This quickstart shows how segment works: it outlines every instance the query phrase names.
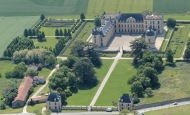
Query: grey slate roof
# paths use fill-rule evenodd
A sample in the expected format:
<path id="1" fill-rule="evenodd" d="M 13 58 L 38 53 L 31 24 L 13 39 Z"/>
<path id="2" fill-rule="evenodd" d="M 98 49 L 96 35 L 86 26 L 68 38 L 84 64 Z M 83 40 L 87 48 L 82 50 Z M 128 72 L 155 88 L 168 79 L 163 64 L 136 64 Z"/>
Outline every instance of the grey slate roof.
<path id="1" fill-rule="evenodd" d="M 97 31 L 96 25 L 95 27 L 92 31 L 92 35 L 99 35 L 100 33 L 98 29 Z"/>
<path id="2" fill-rule="evenodd" d="M 131 100 L 129 94 L 125 93 L 124 93 L 120 99 L 120 103 L 123 99 L 124 104 L 125 103 L 131 103 Z"/>
<path id="3" fill-rule="evenodd" d="M 53 92 L 52 91 L 48 97 L 47 101 L 54 102 L 58 102 L 59 100 L 59 95 L 57 93 Z M 53 100 L 56 99 L 55 101 Z"/>
<path id="4" fill-rule="evenodd" d="M 136 21 L 142 21 L 143 23 L 143 15 L 140 13 L 122 13 L 118 21 L 127 21 L 125 20 L 131 17 L 134 17 L 132 18 L 136 19 Z"/>
<path id="5" fill-rule="evenodd" d="M 33 69 L 33 70 L 37 71 L 38 70 L 38 66 L 33 65 L 29 65 L 27 70 Z"/>
<path id="6" fill-rule="evenodd" d="M 100 35 L 105 36 L 107 35 L 111 28 L 112 24 L 112 22 L 110 18 L 105 24 L 103 28 L 101 29 L 100 34 Z"/>
<path id="7" fill-rule="evenodd" d="M 152 30 L 150 26 L 149 29 L 145 32 L 146 36 L 154 36 L 155 34 L 153 30 Z"/>

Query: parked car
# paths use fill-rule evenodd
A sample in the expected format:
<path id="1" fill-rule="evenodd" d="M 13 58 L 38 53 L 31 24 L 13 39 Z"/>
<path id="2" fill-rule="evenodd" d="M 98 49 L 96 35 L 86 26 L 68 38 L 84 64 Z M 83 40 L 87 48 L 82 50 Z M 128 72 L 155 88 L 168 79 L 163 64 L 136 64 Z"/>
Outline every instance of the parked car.
<path id="1" fill-rule="evenodd" d="M 112 108 L 108 108 L 107 107 L 106 112 L 112 112 Z"/>
<path id="2" fill-rule="evenodd" d="M 176 102 L 174 102 L 173 105 L 178 105 L 178 103 Z"/>

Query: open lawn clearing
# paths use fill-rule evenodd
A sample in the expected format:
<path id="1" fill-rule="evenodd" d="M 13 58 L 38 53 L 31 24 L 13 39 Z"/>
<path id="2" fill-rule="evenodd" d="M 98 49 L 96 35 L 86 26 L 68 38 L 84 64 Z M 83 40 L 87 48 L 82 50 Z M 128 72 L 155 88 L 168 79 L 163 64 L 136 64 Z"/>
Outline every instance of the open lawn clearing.
<path id="1" fill-rule="evenodd" d="M 101 68 L 95 68 L 97 77 L 98 77 L 99 83 L 97 86 L 91 88 L 83 87 L 79 87 L 78 91 L 77 91 L 72 94 L 73 95 L 69 97 L 67 101 L 67 105 L 88 105 L 90 104 L 98 89 L 100 85 L 107 73 L 110 68 L 110 67 L 113 62 L 113 60 L 111 59 L 109 60 L 102 60 L 103 66 L 102 64 Z"/>
<path id="2" fill-rule="evenodd" d="M 35 47 L 39 46 L 39 48 L 42 48 L 43 45 L 43 48 L 48 47 L 48 50 L 51 46 L 52 50 L 54 50 L 52 49 L 56 47 L 54 46 L 58 43 L 59 39 L 55 39 L 57 38 L 53 37 L 54 38 L 48 37 L 46 41 L 41 42 L 37 42 L 37 39 L 32 39 L 35 44 Z M 36 42 L 38 43 L 35 43 Z"/>
<path id="3" fill-rule="evenodd" d="M 176 20 L 190 20 L 190 15 L 164 15 L 164 20 L 167 20 L 169 18 L 174 18 Z"/>
<path id="4" fill-rule="evenodd" d="M 190 96 L 190 78 L 189 73 L 190 75 L 189 67 L 190 69 L 190 63 L 188 62 L 176 62 L 174 65 L 170 66 L 165 66 L 165 68 L 163 71 L 157 72 L 159 73 L 158 76 L 160 84 L 160 87 L 154 88 L 153 93 L 154 91 L 154 96 L 148 99 L 146 95 L 145 98 L 140 98 L 141 101 L 140 102 L 138 105 L 142 105 L 144 104 L 160 102 L 165 101 L 177 99 L 188 97 Z"/>
<path id="5" fill-rule="evenodd" d="M 109 78 L 100 95 L 98 99 L 95 104 L 95 106 L 113 106 L 112 103 L 112 101 L 118 102 L 121 95 L 122 97 L 123 93 L 129 93 L 131 95 L 130 89 L 130 85 L 127 84 L 127 80 L 131 75 L 136 74 L 137 71 L 133 65 L 131 64 L 132 60 L 125 60 L 120 59 L 117 63 Z"/>
<path id="6" fill-rule="evenodd" d="M 145 115 L 189 115 L 190 111 L 190 105 L 180 105 L 182 106 L 178 106 L 164 109 L 157 110 L 146 112 L 145 111 Z"/>
<path id="7" fill-rule="evenodd" d="M 2 56 L 4 51 L 12 40 L 13 39 L 18 36 L 22 36 L 25 28 L 29 28 L 33 26 L 39 19 L 39 16 L 28 16 L 26 17 L 0 17 L 0 28 L 1 26 L 0 31 L 0 57 Z M 0 0 L 0 6 L 2 5 Z M 6 0 L 1 0 L 5 2 Z M 7 0 L 7 2 L 8 1 L 10 0 Z M 2 8 L 1 6 L 0 9 Z M 3 11 L 5 10 L 0 10 Z"/>
<path id="8" fill-rule="evenodd" d="M 131 53 L 123 53 L 122 57 L 124 57 L 131 58 L 131 56 L 132 58 Z"/>
<path id="9" fill-rule="evenodd" d="M 169 45 L 168 47 L 169 47 L 175 52 L 174 57 L 174 58 L 178 58 L 181 57 L 183 51 L 186 44 L 187 38 L 189 34 L 190 29 L 190 25 L 188 24 L 178 24 L 178 27 L 177 25 L 173 35 Z M 184 26 L 186 27 L 183 27 Z"/>
<path id="10" fill-rule="evenodd" d="M 120 10 L 123 13 L 140 13 L 145 10 L 147 10 L 152 11 L 153 7 L 153 0 L 139 0 L 141 1 L 137 0 L 89 0 L 88 7 L 86 15 L 92 16 L 95 15 L 102 15 L 103 12 L 106 11 L 106 13 L 119 13 Z"/>
<path id="11" fill-rule="evenodd" d="M 166 34 L 164 38 L 165 39 L 169 39 L 170 35 L 171 35 L 172 29 L 168 29 Z"/>
<path id="12" fill-rule="evenodd" d="M 41 113 L 42 108 L 45 107 L 46 107 L 46 103 L 41 103 L 39 104 L 35 104 L 34 106 L 28 105 L 27 108 L 27 112 L 32 113 L 34 113 L 34 110 L 39 110 Z"/>
<path id="13" fill-rule="evenodd" d="M 52 19 L 80 19 L 80 15 L 65 15 L 61 16 L 47 16 L 50 17 Z M 95 18 L 93 14 L 93 16 L 85 15 L 85 19 L 94 19 Z"/>
<path id="14" fill-rule="evenodd" d="M 16 109 L 10 108 L 5 109 L 7 110 L 0 110 L 0 114 L 8 114 L 15 113 L 13 114 L 18 113 L 22 113 L 23 109 L 24 108 L 14 108 Z"/>
<path id="15" fill-rule="evenodd" d="M 70 54 L 70 50 L 72 49 L 70 49 L 72 45 L 73 45 L 75 41 L 80 40 L 84 41 L 85 42 L 88 37 L 91 33 L 92 31 L 93 26 L 94 28 L 94 23 L 92 22 L 87 22 L 85 26 L 79 34 L 72 43 L 66 50 L 62 55 L 66 56 Z"/>
<path id="16" fill-rule="evenodd" d="M 189 12 L 190 10 L 190 6 L 189 8 L 190 1 L 188 0 L 153 0 L 153 12 L 168 14 L 186 14 L 188 10 Z"/>
<path id="17" fill-rule="evenodd" d="M 78 15 L 82 12 L 86 13 L 86 12 L 88 5 L 88 1 L 90 0 L 53 0 L 49 1 L 45 0 L 1 0 L 0 3 L 0 16 L 38 16 L 42 13 L 43 13 L 47 16 L 68 15 Z"/>
<path id="18" fill-rule="evenodd" d="M 163 40 L 162 44 L 159 50 L 160 51 L 164 52 L 168 42 L 167 40 Z"/>
<path id="19" fill-rule="evenodd" d="M 45 35 L 48 36 L 55 36 L 55 30 L 58 29 L 58 30 L 62 29 L 63 33 L 65 28 L 67 29 L 67 30 L 71 28 L 69 27 L 41 27 L 39 31 L 44 31 Z"/>

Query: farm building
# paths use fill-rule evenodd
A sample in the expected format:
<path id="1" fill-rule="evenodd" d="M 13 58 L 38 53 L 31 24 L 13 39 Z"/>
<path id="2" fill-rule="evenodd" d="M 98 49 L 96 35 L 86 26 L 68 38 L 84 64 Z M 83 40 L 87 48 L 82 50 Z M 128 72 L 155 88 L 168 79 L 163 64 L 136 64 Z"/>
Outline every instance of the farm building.
<path id="1" fill-rule="evenodd" d="M 48 95 L 46 96 L 40 97 L 30 98 L 28 102 L 30 103 L 31 102 L 31 98 L 35 103 L 45 103 L 47 101 Z"/>
<path id="2" fill-rule="evenodd" d="M 34 76 L 33 78 L 33 82 L 37 84 L 44 84 L 45 82 L 45 76 Z"/>

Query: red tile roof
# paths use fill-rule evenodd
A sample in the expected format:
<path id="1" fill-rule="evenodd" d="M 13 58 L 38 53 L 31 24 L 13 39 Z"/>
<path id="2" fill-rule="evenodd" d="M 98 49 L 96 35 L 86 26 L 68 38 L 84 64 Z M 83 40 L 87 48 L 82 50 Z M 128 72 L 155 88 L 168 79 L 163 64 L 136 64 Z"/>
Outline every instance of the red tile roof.
<path id="1" fill-rule="evenodd" d="M 28 76 L 26 77 L 24 77 L 22 83 L 20 85 L 20 87 L 19 87 L 17 96 L 12 103 L 13 103 L 18 100 L 25 101 L 27 95 L 29 90 L 29 87 L 33 86 L 32 82 L 33 84 L 33 80 L 32 77 Z"/>
<path id="2" fill-rule="evenodd" d="M 32 98 L 33 101 L 43 100 L 46 99 L 47 101 L 48 96 L 44 96 L 42 97 L 38 97 Z M 31 97 L 29 100 L 29 103 L 31 101 Z"/>

